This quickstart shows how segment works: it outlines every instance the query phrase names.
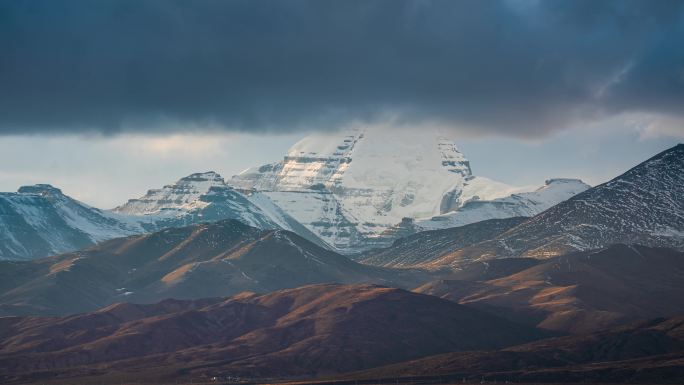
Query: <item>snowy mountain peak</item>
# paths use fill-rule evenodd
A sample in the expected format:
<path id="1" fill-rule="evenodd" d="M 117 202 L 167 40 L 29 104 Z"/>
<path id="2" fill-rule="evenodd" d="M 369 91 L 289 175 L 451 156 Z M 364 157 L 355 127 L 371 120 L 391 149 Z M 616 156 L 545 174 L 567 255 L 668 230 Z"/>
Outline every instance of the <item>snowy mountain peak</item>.
<path id="1" fill-rule="evenodd" d="M 591 186 L 585 183 L 580 179 L 567 178 L 553 178 L 545 181 L 545 185 L 539 188 L 534 192 L 545 192 L 548 196 L 545 198 L 551 198 L 552 191 L 562 194 L 564 194 L 563 199 L 556 202 L 557 203 L 568 198 L 573 195 L 577 194 L 591 188 Z M 564 196 L 569 195 L 571 196 Z"/>
<path id="2" fill-rule="evenodd" d="M 185 182 L 189 183 L 196 182 L 210 182 L 221 185 L 224 184 L 224 180 L 221 175 L 213 171 L 206 171 L 208 172 L 196 173 L 192 174 L 188 176 L 181 178 L 176 184 Z"/>
<path id="3" fill-rule="evenodd" d="M 581 179 L 573 178 L 553 178 L 545 180 L 545 186 L 555 185 L 566 184 L 572 184 L 587 185 Z"/>
<path id="4" fill-rule="evenodd" d="M 21 186 L 17 191 L 18 193 L 23 194 L 34 194 L 44 196 L 50 196 L 54 197 L 61 196 L 65 196 L 60 189 L 53 186 L 49 184 L 37 184 L 31 185 Z"/>
<path id="5" fill-rule="evenodd" d="M 439 137 L 438 139 L 437 146 L 442 156 L 442 166 L 446 168 L 451 172 L 459 174 L 465 177 L 470 177 L 472 174 L 469 161 L 465 157 L 458 149 L 454 142 L 444 137 Z"/>
<path id="6" fill-rule="evenodd" d="M 143 197 L 129 200 L 126 204 L 113 209 L 118 213 L 142 222 L 147 229 L 181 226 L 201 222 L 213 222 L 226 219 L 235 219 L 251 226 L 263 229 L 284 229 L 296 232 L 302 236 L 315 242 L 321 243 L 319 239 L 303 226 L 282 210 L 267 197 L 256 193 L 244 194 L 226 183 L 220 175 L 213 171 L 187 175 L 176 182 L 159 189 L 149 190 Z"/>
<path id="7" fill-rule="evenodd" d="M 458 207 L 463 203 L 464 189 L 471 183 L 476 183 L 468 191 L 482 194 L 491 195 L 493 190 L 510 189 L 510 186 L 492 182 L 484 178 L 474 180 L 469 162 L 453 141 L 436 130 L 417 131 L 393 129 L 357 129 L 339 132 L 311 134 L 293 145 L 281 162 L 247 169 L 227 182 L 241 191 L 260 191 L 329 244 L 340 250 L 352 251 L 356 247 L 368 247 L 368 240 L 383 236 L 383 232 L 407 218 L 431 217 Z"/>
<path id="8" fill-rule="evenodd" d="M 224 180 L 217 172 L 210 171 L 202 173 L 195 173 L 180 179 L 173 184 L 167 185 L 160 189 L 150 189 L 143 197 L 136 199 L 131 199 L 125 204 L 114 209 L 114 211 L 126 214 L 135 215 L 146 215 L 158 213 L 171 210 L 188 210 L 207 204 L 198 198 L 206 194 L 213 188 L 226 188 Z"/>

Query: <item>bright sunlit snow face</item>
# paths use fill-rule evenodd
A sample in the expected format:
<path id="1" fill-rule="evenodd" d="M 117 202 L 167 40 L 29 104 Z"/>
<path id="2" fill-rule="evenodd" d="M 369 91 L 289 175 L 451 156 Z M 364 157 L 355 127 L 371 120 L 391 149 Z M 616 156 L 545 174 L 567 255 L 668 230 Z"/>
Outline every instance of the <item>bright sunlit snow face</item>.
<path id="1" fill-rule="evenodd" d="M 435 129 L 413 130 L 401 130 L 378 126 L 374 127 L 357 127 L 332 134 L 311 134 L 291 147 L 281 164 L 252 168 L 228 182 L 240 188 L 262 190 L 271 195 L 284 207 L 302 203 L 301 194 L 316 194 L 324 189 L 333 193 L 345 217 L 352 222 L 373 228 L 365 230 L 376 232 L 399 222 L 405 217 L 425 217 L 439 214 L 442 207 L 442 197 L 450 191 L 457 191 L 456 202 L 463 187 L 471 178 L 470 167 L 466 158 L 446 134 Z M 322 208 L 319 217 L 327 210 Z M 321 202 L 328 200 L 321 196 Z"/>

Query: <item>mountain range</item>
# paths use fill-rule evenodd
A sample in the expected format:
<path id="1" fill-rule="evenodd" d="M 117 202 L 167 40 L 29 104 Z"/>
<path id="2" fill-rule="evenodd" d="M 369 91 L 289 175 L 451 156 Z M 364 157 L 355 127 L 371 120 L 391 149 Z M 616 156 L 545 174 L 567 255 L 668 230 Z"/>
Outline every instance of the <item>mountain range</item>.
<path id="1" fill-rule="evenodd" d="M 525 188 L 514 187 L 472 175 L 470 164 L 454 143 L 436 132 L 416 134 L 407 132 L 389 136 L 373 131 L 351 130 L 332 135 L 310 135 L 293 146 L 281 162 L 246 170 L 226 181 L 216 172 L 205 172 L 189 175 L 161 188 L 149 190 L 144 196 L 133 199 L 111 210 L 96 209 L 66 196 L 57 188 L 47 185 L 22 186 L 16 193 L 0 193 L 0 259 L 31 259 L 77 250 L 104 240 L 180 226 L 226 219 L 235 219 L 262 229 L 280 229 L 292 231 L 317 244 L 344 254 L 352 254 L 391 244 L 397 238 L 423 230 L 453 227 L 488 219 L 533 215 L 588 188 L 580 180 L 552 179 L 536 191 L 524 192 Z"/>
<path id="2" fill-rule="evenodd" d="M 248 169 L 230 179 L 228 183 L 241 191 L 262 193 L 316 234 L 331 247 L 341 253 L 348 254 L 364 251 L 370 248 L 389 245 L 396 238 L 394 228 L 408 218 L 415 223 L 410 232 L 459 226 L 488 219 L 533 215 L 590 187 L 578 180 L 562 179 L 550 180 L 540 189 L 514 187 L 472 174 L 470 163 L 454 143 L 439 132 L 429 130 L 418 132 L 398 130 L 392 131 L 356 129 L 337 133 L 313 134 L 303 139 L 291 147 L 282 161 Z"/>
<path id="3" fill-rule="evenodd" d="M 416 292 L 433 295 L 501 315 L 515 321 L 548 330 L 577 334 L 591 332 L 642 319 L 677 316 L 684 313 L 684 253 L 665 248 L 650 248 L 645 246 L 616 244 L 606 248 L 592 251 L 577 252 L 545 260 L 523 269 L 518 259 L 499 260 L 499 264 L 512 264 L 511 271 L 490 276 L 452 280 L 438 280 L 416 288 Z"/>
<path id="4" fill-rule="evenodd" d="M 214 171 L 190 175 L 160 189 L 151 190 L 140 199 L 133 199 L 112 210 L 102 210 L 88 206 L 65 195 L 58 189 L 49 185 L 22 186 L 17 193 L 0 193 L 0 255 L 0 259 L 24 260 L 77 250 L 108 239 L 150 232 L 168 228 L 227 219 L 236 219 L 250 225 L 265 229 L 284 229 L 296 232 L 302 236 L 319 244 L 323 245 L 319 238 L 262 195 L 245 196 L 224 183 L 223 178 Z"/>
<path id="5" fill-rule="evenodd" d="M 246 291 L 263 293 L 310 284 L 331 282 L 346 283 L 377 283 L 398 287 L 411 288 L 430 280 L 433 275 L 423 271 L 387 269 L 360 264 L 334 252 L 323 248 L 291 232 L 284 230 L 264 230 L 248 226 L 236 220 L 225 220 L 218 222 L 166 229 L 158 232 L 110 240 L 83 250 L 28 262 L 0 261 L 0 315 L 62 315 L 93 310 L 120 301 L 149 303 L 168 298 L 193 299 L 231 295 Z"/>
<path id="6" fill-rule="evenodd" d="M 684 375 L 684 316 L 642 321 L 616 328 L 578 336 L 570 336 L 546 339 L 500 350 L 443 354 L 346 375 L 336 379 L 335 383 L 343 384 L 362 383 L 390 383 L 398 378 L 406 378 L 416 382 L 494 382 L 554 384 L 559 383 L 624 383 L 651 384 L 655 383 L 678 384 Z"/>
<path id="7" fill-rule="evenodd" d="M 356 258 L 368 263 L 384 266 L 400 266 L 416 268 L 439 269 L 446 266 L 461 267 L 473 262 L 500 258 L 523 257 L 542 259 L 577 251 L 599 249 L 616 243 L 637 244 L 658 247 L 668 247 L 684 250 L 684 144 L 680 144 L 652 157 L 610 181 L 582 192 L 532 217 L 524 219 L 509 228 L 500 228 L 502 222 L 483 222 L 446 231 L 425 231 L 405 240 L 421 247 L 403 248 L 401 241 L 383 250 L 374 250 Z M 432 239 L 438 239 L 451 231 L 460 240 L 452 242 L 455 247 L 435 248 Z M 489 239 L 470 237 L 466 234 L 479 226 L 488 228 Z M 425 246 L 433 249 L 424 252 Z"/>
<path id="8" fill-rule="evenodd" d="M 113 381 L 126 375 L 130 377 L 176 380 L 184 377 L 197 376 L 206 380 L 214 377 L 249 376 L 317 375 L 346 372 L 443 352 L 497 348 L 542 338 L 544 333 L 483 312 L 435 297 L 379 286 L 325 284 L 280 291 L 260 296 L 248 293 L 229 298 L 218 298 L 190 301 L 169 300 L 150 305 L 115 304 L 94 312 L 59 318 L 27 317 L 0 317 L 0 379 L 5 383 L 76 378 L 80 381 L 94 375 L 98 381 Z"/>
<path id="9" fill-rule="evenodd" d="M 226 181 L 215 172 L 196 173 L 109 210 L 100 210 L 71 199 L 50 185 L 24 186 L 15 193 L 0 193 L 0 376 L 1 383 L 120 383 L 129 378 L 148 382 L 201 381 L 254 381 L 319 378 L 338 385 L 414 376 L 416 381 L 619 381 L 679 383 L 684 374 L 684 144 L 665 150 L 608 182 L 591 188 L 577 179 L 550 179 L 538 190 L 520 189 L 472 175 L 470 164 L 453 143 L 439 136 L 399 134 L 384 142 L 378 134 L 356 131 L 326 138 L 311 136 L 294 145 L 282 161 L 246 171 Z"/>

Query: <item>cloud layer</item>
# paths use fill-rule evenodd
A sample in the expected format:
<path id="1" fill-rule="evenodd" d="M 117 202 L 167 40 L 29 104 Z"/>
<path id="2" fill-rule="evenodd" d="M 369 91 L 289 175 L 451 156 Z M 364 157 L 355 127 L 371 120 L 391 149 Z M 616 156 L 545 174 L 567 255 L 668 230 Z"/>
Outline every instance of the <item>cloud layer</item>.
<path id="1" fill-rule="evenodd" d="M 680 121 L 684 112 L 684 1 L 649 1 L 521 1 L 402 1 L 398 0 L 276 1 L 259 0 L 209 1 L 158 0 L 83 1 L 21 0 L 0 2 L 0 134 L 33 133 L 98 133 L 178 131 L 190 125 L 194 130 L 289 131 L 304 129 L 331 129 L 356 121 L 370 122 L 391 118 L 399 124 L 439 123 L 516 136 L 536 136 L 580 121 L 633 112 L 665 116 L 672 121 Z"/>

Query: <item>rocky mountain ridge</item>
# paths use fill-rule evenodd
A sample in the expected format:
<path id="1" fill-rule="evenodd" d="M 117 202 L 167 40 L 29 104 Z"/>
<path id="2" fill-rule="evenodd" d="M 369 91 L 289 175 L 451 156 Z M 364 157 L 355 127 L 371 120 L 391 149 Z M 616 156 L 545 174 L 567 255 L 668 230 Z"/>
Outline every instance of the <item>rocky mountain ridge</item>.
<path id="1" fill-rule="evenodd" d="M 684 251 L 684 171 L 684 144 L 679 144 L 656 155 L 608 182 L 592 188 L 556 205 L 492 239 L 453 252 L 433 262 L 435 266 L 457 265 L 469 260 L 486 258 L 529 257 L 543 259 L 576 251 L 596 249 L 617 243 L 638 244 L 655 247 L 668 247 Z"/>

